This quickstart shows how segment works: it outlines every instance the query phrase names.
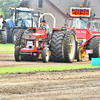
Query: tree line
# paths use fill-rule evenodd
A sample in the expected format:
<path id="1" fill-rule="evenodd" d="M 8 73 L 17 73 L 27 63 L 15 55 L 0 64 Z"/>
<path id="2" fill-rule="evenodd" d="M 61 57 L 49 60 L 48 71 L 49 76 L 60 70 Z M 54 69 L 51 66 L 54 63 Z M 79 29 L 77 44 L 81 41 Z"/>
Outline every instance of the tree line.
<path id="1" fill-rule="evenodd" d="M 0 0 L 0 14 L 2 14 L 4 19 L 4 20 L 10 17 L 9 11 L 9 7 L 10 7 L 14 8 L 19 6 L 21 2 L 21 0 Z"/>

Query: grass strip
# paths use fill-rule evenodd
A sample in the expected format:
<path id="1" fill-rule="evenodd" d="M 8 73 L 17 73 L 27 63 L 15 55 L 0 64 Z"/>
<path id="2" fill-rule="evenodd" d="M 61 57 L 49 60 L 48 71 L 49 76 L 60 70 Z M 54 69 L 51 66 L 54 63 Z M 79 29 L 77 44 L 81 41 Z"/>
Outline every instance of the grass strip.
<path id="1" fill-rule="evenodd" d="M 14 53 L 14 44 L 6 43 L 8 44 L 0 44 L 0 54 L 3 54 Z"/>
<path id="2" fill-rule="evenodd" d="M 89 69 L 93 68 L 91 69 L 97 68 L 99 68 L 95 66 L 95 67 L 90 64 L 86 64 L 88 65 L 80 65 L 66 66 L 60 66 L 46 67 L 12 67 L 0 68 L 0 74 L 6 74 L 15 73 L 13 74 L 18 73 L 24 73 L 35 72 L 48 71 L 58 71 L 71 70 L 78 69 L 82 69 L 87 68 L 85 69 Z"/>

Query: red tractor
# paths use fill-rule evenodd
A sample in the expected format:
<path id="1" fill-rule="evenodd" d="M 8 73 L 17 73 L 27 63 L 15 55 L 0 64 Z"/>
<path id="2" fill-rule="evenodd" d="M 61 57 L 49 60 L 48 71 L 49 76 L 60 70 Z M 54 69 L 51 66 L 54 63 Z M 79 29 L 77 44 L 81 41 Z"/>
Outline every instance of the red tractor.
<path id="1" fill-rule="evenodd" d="M 46 35 L 44 30 L 38 30 L 38 28 L 34 28 L 30 30 L 34 31 L 34 34 L 30 32 L 30 34 L 27 34 L 25 30 L 25 34 L 26 33 L 24 37 L 23 36 L 21 43 L 22 41 L 21 45 L 21 49 L 19 46 L 16 47 L 15 52 L 15 57 L 16 61 L 20 61 L 25 59 L 36 60 L 38 59 L 38 56 L 41 52 L 42 54 L 43 62 L 48 62 L 49 58 L 49 44 L 48 46 L 49 39 L 46 38 Z M 44 43 L 47 43 L 47 45 L 44 45 Z M 29 32 L 29 30 L 26 31 Z M 21 56 L 22 54 L 22 58 Z"/>
<path id="2" fill-rule="evenodd" d="M 42 61 L 44 62 L 48 62 L 49 60 L 50 59 L 55 62 L 55 61 L 57 62 L 61 62 L 65 61 L 68 62 L 72 62 L 74 60 L 76 51 L 76 39 L 74 34 L 71 30 L 69 33 L 65 27 L 63 28 L 64 27 L 57 29 L 59 28 L 55 28 L 56 19 L 55 18 L 52 14 L 48 13 L 46 13 L 41 16 L 40 15 L 39 22 L 40 22 L 40 19 L 45 15 L 50 15 L 54 20 L 54 27 L 52 31 L 51 36 L 47 37 L 44 30 L 41 30 L 41 28 L 28 28 L 26 31 L 22 30 L 19 31 L 16 39 L 15 46 L 15 60 L 18 61 L 37 61 L 40 57 L 42 54 Z M 39 24 L 40 27 L 40 23 Z"/>
<path id="3" fill-rule="evenodd" d="M 99 58 L 100 56 L 100 18 L 95 18 L 95 14 L 96 16 L 95 12 L 93 15 L 91 8 L 86 8 L 82 7 L 82 5 L 79 6 L 81 7 L 72 7 L 70 10 L 70 16 L 67 11 L 67 17 L 66 21 L 67 25 L 67 29 L 68 31 L 71 30 L 71 27 L 74 26 L 76 27 L 76 37 L 78 41 L 77 51 L 76 52 L 77 60 L 80 61 L 85 57 L 85 54 L 88 54 L 89 56 L 89 60 L 91 60 L 91 58 Z"/>

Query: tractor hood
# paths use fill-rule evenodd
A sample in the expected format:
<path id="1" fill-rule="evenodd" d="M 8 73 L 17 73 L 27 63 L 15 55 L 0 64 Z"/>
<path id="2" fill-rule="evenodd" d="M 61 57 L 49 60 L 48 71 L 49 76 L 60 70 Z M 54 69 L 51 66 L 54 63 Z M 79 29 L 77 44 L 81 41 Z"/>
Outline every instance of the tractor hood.
<path id="1" fill-rule="evenodd" d="M 41 39 L 46 38 L 46 35 L 44 30 L 37 30 L 37 32 L 35 33 L 29 34 L 25 34 L 25 39 Z"/>

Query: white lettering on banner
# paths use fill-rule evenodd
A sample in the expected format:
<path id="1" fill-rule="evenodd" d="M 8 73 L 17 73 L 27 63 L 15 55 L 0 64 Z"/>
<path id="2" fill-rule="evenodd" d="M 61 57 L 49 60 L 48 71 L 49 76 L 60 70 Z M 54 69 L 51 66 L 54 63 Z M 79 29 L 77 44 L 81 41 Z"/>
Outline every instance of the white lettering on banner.
<path id="1" fill-rule="evenodd" d="M 86 31 L 76 31 L 76 33 L 86 33 Z"/>

